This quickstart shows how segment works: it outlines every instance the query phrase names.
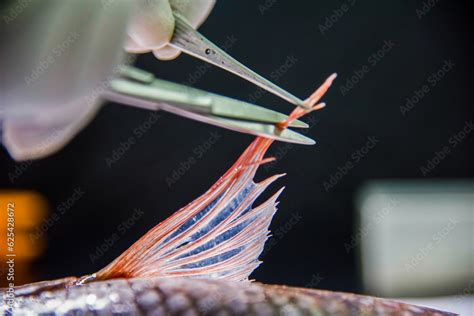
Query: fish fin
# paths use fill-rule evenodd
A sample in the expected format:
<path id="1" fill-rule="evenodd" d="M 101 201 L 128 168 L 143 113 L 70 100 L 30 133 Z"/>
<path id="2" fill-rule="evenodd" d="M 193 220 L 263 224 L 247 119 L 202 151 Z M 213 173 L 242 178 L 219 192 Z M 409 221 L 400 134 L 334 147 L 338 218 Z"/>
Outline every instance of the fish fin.
<path id="1" fill-rule="evenodd" d="M 269 185 L 285 174 L 275 175 L 258 183 L 254 183 L 254 176 L 259 166 L 274 159 L 263 157 L 274 140 L 261 137 L 257 137 L 228 171 L 204 194 L 175 213 L 152 229 L 114 261 L 96 274 L 96 279 L 101 280 L 122 277 L 126 278 L 139 277 L 184 277 L 241 280 L 247 280 L 252 271 L 260 264 L 258 258 L 269 235 L 269 226 L 278 204 L 277 199 L 283 190 L 282 188 L 260 205 L 254 206 L 255 201 Z M 295 109 L 287 121 L 282 122 L 283 129 L 293 120 L 322 106 L 315 105 L 324 94 L 334 78 L 332 76 L 306 101 L 313 109 Z"/>
<path id="2" fill-rule="evenodd" d="M 276 210 L 278 196 L 282 190 L 280 190 L 266 201 L 258 205 L 254 205 L 255 200 L 272 183 L 283 175 L 276 175 L 256 184 L 253 179 L 260 164 L 268 162 L 270 159 L 263 159 L 262 146 L 268 148 L 269 143 L 265 138 L 261 141 L 248 148 L 234 166 L 203 195 L 174 214 L 149 232 L 108 266 L 97 273 L 97 279 L 108 279 L 118 277 L 148 277 L 152 276 L 171 277 L 221 278 L 240 280 L 246 279 L 258 264 L 257 260 L 267 238 L 269 225 Z"/>

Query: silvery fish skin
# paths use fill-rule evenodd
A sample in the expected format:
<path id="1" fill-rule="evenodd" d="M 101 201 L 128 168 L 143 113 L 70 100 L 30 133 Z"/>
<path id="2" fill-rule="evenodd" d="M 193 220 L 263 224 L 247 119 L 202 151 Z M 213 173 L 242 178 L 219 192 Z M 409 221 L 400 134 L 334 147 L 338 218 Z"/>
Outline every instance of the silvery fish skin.
<path id="1" fill-rule="evenodd" d="M 118 279 L 90 283 L 82 285 L 67 286 L 73 282 L 74 277 L 62 280 L 32 284 L 17 288 L 17 296 L 14 300 L 13 315 L 188 315 L 345 315 L 434 315 L 456 315 L 453 314 L 382 299 L 351 294 L 264 284 L 258 283 L 218 280 L 180 278 Z M 1 314 L 7 314 L 8 306 L 4 304 L 0 307 Z M 2 290 L 2 297 L 7 293 Z"/>

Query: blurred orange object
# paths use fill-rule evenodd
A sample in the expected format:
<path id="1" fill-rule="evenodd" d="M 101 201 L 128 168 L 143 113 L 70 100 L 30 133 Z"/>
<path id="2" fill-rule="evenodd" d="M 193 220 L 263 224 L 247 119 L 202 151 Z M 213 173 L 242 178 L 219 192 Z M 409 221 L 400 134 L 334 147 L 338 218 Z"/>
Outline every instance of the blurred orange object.
<path id="1" fill-rule="evenodd" d="M 14 258 L 14 281 L 15 285 L 31 282 L 34 278 L 30 271 L 32 262 L 36 258 L 44 251 L 46 244 L 44 238 L 35 239 L 31 238 L 33 229 L 42 223 L 48 212 L 48 204 L 45 198 L 40 194 L 34 191 L 4 190 L 0 192 L 0 286 L 7 286 L 10 281 L 8 277 L 9 268 L 7 262 L 10 259 Z"/>
<path id="2" fill-rule="evenodd" d="M 31 191 L 2 190 L 0 193 L 0 222 L 2 225 L 0 228 L 3 231 L 6 227 L 7 215 L 8 203 L 12 202 L 14 203 L 15 217 L 15 227 L 17 230 L 32 229 L 43 220 L 47 213 L 47 201 L 42 195 L 36 192 Z"/>

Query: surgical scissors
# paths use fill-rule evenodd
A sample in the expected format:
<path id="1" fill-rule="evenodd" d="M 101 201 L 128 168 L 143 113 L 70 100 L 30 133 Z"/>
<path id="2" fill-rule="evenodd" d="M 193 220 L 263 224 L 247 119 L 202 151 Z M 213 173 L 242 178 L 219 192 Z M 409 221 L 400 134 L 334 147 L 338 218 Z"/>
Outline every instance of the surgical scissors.
<path id="1" fill-rule="evenodd" d="M 155 78 L 154 74 L 129 66 L 123 66 L 120 72 L 121 78 L 113 79 L 110 85 L 111 91 L 108 96 L 113 100 L 139 107 L 155 110 L 163 110 L 178 115 L 240 132 L 267 137 L 282 141 L 303 144 L 315 144 L 314 140 L 288 129 L 279 129 L 276 124 L 285 120 L 287 116 L 283 114 L 255 105 L 179 84 Z M 308 108 L 304 101 L 288 92 L 256 73 L 233 58 L 193 28 L 180 13 L 174 13 L 175 21 L 175 30 L 170 45 L 186 53 L 222 68 L 241 77 L 250 82 L 280 97 L 297 106 Z M 303 122 L 296 120 L 291 123 L 289 127 L 300 128 L 305 128 L 309 126 Z"/>
<path id="2" fill-rule="evenodd" d="M 278 128 L 275 124 L 285 120 L 287 116 L 278 112 L 245 102 L 211 93 L 206 91 L 159 79 L 149 72 L 130 66 L 121 66 L 120 77 L 112 80 L 110 84 L 110 90 L 107 94 L 107 99 L 150 110 L 161 110 L 185 117 L 236 131 L 293 143 L 311 145 L 315 143 L 312 139 L 291 130 Z M 307 123 L 297 120 L 290 124 L 290 127 L 299 128 L 308 128 Z"/>

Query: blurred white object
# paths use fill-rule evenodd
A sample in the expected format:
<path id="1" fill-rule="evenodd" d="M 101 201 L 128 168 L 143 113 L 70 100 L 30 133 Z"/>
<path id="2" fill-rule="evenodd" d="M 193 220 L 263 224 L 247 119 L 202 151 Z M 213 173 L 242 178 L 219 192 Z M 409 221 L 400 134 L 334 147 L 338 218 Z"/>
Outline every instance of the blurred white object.
<path id="1" fill-rule="evenodd" d="M 395 300 L 407 303 L 430 308 L 447 311 L 458 314 L 461 316 L 470 316 L 474 315 L 474 296 L 462 295 L 451 297 L 443 297 L 419 299 L 395 299 Z"/>
<path id="2" fill-rule="evenodd" d="M 465 181 L 433 181 L 416 180 L 412 181 L 371 181 L 358 195 L 357 204 L 359 223 L 356 231 L 360 241 L 360 252 L 363 284 L 370 293 L 380 296 L 430 296 L 462 293 L 471 286 L 474 278 L 474 183 Z"/>

